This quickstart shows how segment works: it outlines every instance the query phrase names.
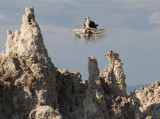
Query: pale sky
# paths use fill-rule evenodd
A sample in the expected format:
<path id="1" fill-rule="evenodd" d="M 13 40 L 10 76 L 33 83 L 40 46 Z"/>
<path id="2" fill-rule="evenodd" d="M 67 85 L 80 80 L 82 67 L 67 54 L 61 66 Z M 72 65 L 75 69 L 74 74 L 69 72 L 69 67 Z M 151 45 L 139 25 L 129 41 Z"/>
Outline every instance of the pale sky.
<path id="1" fill-rule="evenodd" d="M 160 1 L 158 0 L 84 0 L 17 0 L 0 0 L 0 51 L 5 50 L 6 37 L 6 33 L 7 29 L 11 29 L 13 32 L 15 29 L 19 29 L 22 23 L 21 19 L 24 12 L 25 7 L 29 6 L 33 6 L 35 9 L 36 20 L 41 28 L 41 29 L 46 47 L 54 65 L 59 68 L 66 68 L 70 71 L 76 71 L 81 73 L 83 81 L 88 79 L 88 56 L 94 55 L 97 58 L 100 71 L 101 71 L 106 67 L 108 67 L 108 62 L 104 56 L 105 53 L 111 50 L 115 51 L 120 53 L 120 58 L 123 62 L 124 72 L 126 76 L 126 82 L 128 86 L 148 83 L 152 83 L 157 80 L 159 81 L 160 67 Z M 74 28 L 79 28 L 83 27 L 84 19 L 86 16 L 90 16 L 91 20 L 95 21 L 96 24 L 99 24 L 99 28 L 107 28 L 107 36 L 103 39 L 97 42 L 91 43 L 86 44 L 82 42 L 77 42 L 73 37 L 71 31 Z"/>

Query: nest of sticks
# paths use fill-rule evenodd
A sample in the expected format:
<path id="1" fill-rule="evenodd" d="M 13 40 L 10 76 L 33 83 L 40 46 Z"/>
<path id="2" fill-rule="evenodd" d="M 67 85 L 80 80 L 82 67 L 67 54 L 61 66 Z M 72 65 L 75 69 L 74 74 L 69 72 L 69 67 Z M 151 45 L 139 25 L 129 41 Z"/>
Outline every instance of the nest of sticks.
<path id="1" fill-rule="evenodd" d="M 72 31 L 75 38 L 81 39 L 87 41 L 95 41 L 100 39 L 105 35 L 105 31 L 104 27 L 103 29 L 89 28 L 77 28 Z"/>

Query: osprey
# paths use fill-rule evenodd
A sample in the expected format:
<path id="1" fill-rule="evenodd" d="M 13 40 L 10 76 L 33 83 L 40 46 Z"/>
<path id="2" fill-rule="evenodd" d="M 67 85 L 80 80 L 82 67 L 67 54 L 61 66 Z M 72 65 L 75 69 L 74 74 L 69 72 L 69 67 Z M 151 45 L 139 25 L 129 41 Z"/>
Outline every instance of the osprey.
<path id="1" fill-rule="evenodd" d="M 92 21 L 90 21 L 90 17 L 86 17 L 85 20 L 84 27 L 87 28 L 97 28 L 98 24 L 96 24 Z"/>

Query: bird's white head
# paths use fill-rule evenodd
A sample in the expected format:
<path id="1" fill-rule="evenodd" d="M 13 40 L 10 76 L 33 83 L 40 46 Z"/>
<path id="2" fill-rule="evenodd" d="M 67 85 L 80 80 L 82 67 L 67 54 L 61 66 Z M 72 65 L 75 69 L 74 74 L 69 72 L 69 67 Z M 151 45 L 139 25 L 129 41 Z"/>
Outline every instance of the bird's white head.
<path id="1" fill-rule="evenodd" d="M 88 21 L 90 21 L 90 17 L 86 17 L 85 19 L 86 23 Z"/>

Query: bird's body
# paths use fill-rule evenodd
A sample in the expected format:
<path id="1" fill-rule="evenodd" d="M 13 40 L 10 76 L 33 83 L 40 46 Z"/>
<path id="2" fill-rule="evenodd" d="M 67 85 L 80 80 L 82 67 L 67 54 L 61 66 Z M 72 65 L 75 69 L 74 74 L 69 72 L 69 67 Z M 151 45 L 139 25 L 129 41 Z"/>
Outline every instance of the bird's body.
<path id="1" fill-rule="evenodd" d="M 98 24 L 95 24 L 92 20 L 91 22 L 89 17 L 86 17 L 85 20 L 84 27 L 87 28 L 97 28 Z"/>

